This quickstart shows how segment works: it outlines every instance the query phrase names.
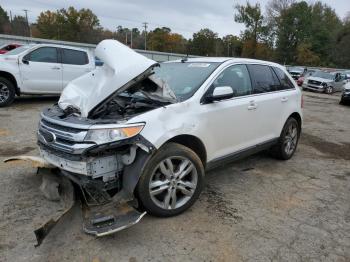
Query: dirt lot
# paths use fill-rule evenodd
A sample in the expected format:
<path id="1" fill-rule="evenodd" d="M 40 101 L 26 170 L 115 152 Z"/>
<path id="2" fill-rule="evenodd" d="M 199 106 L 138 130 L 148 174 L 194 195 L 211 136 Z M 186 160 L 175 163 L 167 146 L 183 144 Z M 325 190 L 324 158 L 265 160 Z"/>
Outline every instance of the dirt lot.
<path id="1" fill-rule="evenodd" d="M 78 206 L 58 225 L 39 248 L 34 248 L 35 239 L 32 230 L 56 208 L 55 204 L 47 202 L 38 190 L 40 178 L 32 167 L 16 165 L 6 165 L 1 161 L 9 156 L 23 154 L 36 154 L 35 133 L 41 109 L 55 102 L 57 98 L 20 98 L 12 107 L 0 109 L 0 261 L 340 261 L 350 261 L 350 108 L 338 105 L 339 97 L 312 93 L 305 93 L 304 127 L 302 138 L 295 156 L 287 162 L 276 161 L 263 153 L 213 171 L 207 174 L 207 186 L 200 199 L 188 212 L 175 218 L 162 219 L 146 216 L 138 225 L 111 236 L 97 239 L 83 233 L 81 223 L 81 214 Z"/>

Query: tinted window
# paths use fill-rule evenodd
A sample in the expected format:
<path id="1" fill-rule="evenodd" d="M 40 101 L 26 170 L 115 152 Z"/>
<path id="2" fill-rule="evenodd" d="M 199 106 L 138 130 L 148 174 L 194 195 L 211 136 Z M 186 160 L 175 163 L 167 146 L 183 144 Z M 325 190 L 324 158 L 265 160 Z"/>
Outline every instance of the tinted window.
<path id="1" fill-rule="evenodd" d="M 293 84 L 285 73 L 279 68 L 274 67 L 273 69 L 276 74 L 277 75 L 279 79 L 281 84 L 280 86 L 280 90 L 293 89 L 294 89 L 294 85 Z"/>
<path id="2" fill-rule="evenodd" d="M 68 49 L 62 49 L 62 62 L 63 64 L 82 65 L 88 64 L 88 58 L 86 52 L 76 50 Z"/>
<path id="3" fill-rule="evenodd" d="M 248 95 L 252 93 L 251 82 L 248 71 L 245 65 L 234 65 L 224 70 L 213 83 L 213 87 L 224 86 L 230 86 L 233 90 L 235 96 L 241 96 Z"/>
<path id="4" fill-rule="evenodd" d="M 279 89 L 280 84 L 278 80 L 270 68 L 270 67 L 262 65 L 247 65 L 252 79 L 253 85 L 253 93 L 256 94 L 275 91 Z"/>
<path id="5" fill-rule="evenodd" d="M 52 47 L 41 47 L 43 48 L 39 48 L 28 54 L 26 57 L 27 60 L 35 62 L 42 62 L 53 63 L 57 63 L 58 61 L 57 49 Z"/>

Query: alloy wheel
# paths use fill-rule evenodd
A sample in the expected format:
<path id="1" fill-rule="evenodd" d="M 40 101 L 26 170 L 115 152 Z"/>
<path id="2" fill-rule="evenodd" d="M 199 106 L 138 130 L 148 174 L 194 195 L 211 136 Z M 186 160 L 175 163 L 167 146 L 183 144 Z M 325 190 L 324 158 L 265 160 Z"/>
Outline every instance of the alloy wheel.
<path id="1" fill-rule="evenodd" d="M 192 197 L 196 189 L 198 181 L 198 174 L 195 166 L 188 158 L 177 156 L 169 157 L 161 161 L 152 173 L 150 182 L 149 183 L 149 191 L 152 201 L 159 207 L 163 209 L 176 209 L 186 204 Z"/>
<path id="2" fill-rule="evenodd" d="M 4 103 L 5 102 L 9 99 L 10 95 L 10 91 L 8 87 L 3 83 L 0 82 L 0 103 Z"/>
<path id="3" fill-rule="evenodd" d="M 296 124 L 292 122 L 288 127 L 285 136 L 284 143 L 284 149 L 286 154 L 290 156 L 291 155 L 293 154 L 295 150 L 297 145 L 298 135 L 298 128 Z"/>
<path id="4" fill-rule="evenodd" d="M 327 87 L 326 91 L 328 95 L 329 94 L 332 94 L 333 92 L 333 88 L 331 87 Z"/>

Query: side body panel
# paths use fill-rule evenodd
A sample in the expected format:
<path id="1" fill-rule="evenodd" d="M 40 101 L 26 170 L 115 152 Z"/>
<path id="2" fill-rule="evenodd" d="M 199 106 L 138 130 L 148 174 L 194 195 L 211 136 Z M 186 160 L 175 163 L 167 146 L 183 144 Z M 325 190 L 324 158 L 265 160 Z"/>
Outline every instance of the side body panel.
<path id="1" fill-rule="evenodd" d="M 157 148 L 161 147 L 164 143 L 175 136 L 188 134 L 199 138 L 203 143 L 206 149 L 207 157 L 208 162 L 215 159 L 238 151 L 247 148 L 253 144 L 257 144 L 265 142 L 271 139 L 279 137 L 285 122 L 292 113 L 297 112 L 302 118 L 301 103 L 301 92 L 294 82 L 295 90 L 279 91 L 261 95 L 251 95 L 218 102 L 210 105 L 202 105 L 200 101 L 206 90 L 219 73 L 227 64 L 225 63 L 217 69 L 191 98 L 183 102 L 156 109 L 130 119 L 127 123 L 145 122 L 146 124 L 141 134 Z M 257 113 L 255 117 L 249 116 L 248 110 L 244 112 L 243 108 L 248 106 L 251 99 L 255 100 L 262 113 Z M 270 65 L 277 66 L 286 72 L 284 68 L 275 64 Z M 266 132 L 266 135 L 261 136 L 260 132 Z M 274 99 L 272 105 L 269 99 Z M 232 113 L 228 108 L 232 106 Z"/>

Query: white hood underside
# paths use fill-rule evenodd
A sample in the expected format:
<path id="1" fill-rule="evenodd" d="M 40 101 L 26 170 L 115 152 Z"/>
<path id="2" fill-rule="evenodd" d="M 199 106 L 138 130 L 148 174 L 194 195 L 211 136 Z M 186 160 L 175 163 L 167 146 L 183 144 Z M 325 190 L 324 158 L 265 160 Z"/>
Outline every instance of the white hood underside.
<path id="1" fill-rule="evenodd" d="M 104 40 L 97 45 L 95 53 L 97 57 L 103 61 L 104 65 L 95 69 L 95 70 L 80 77 L 70 82 L 63 91 L 58 103 L 59 107 L 64 110 L 69 107 L 72 107 L 80 111 L 81 117 L 87 117 L 90 111 L 107 98 L 133 79 L 146 71 L 151 67 L 158 63 L 142 55 L 137 53 L 128 47 L 115 40 Z"/>

